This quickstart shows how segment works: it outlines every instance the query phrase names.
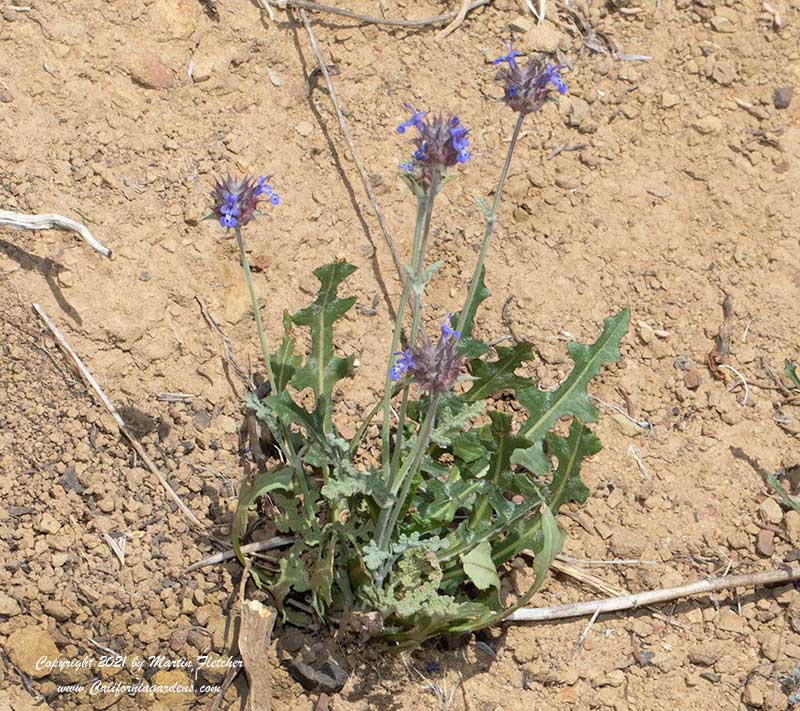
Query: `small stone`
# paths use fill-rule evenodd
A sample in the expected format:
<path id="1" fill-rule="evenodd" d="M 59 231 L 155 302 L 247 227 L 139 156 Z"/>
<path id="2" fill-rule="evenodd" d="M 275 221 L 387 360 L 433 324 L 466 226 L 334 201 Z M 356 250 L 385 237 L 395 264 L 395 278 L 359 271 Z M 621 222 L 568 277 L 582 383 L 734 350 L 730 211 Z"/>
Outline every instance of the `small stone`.
<path id="1" fill-rule="evenodd" d="M 72 611 L 67 606 L 60 602 L 51 599 L 45 601 L 43 605 L 43 609 L 46 614 L 60 622 L 63 622 L 69 619 L 72 615 Z"/>
<path id="2" fill-rule="evenodd" d="M 520 38 L 519 43 L 520 48 L 523 53 L 537 52 L 554 53 L 562 44 L 564 40 L 564 35 L 547 25 L 534 25 Z"/>
<path id="3" fill-rule="evenodd" d="M 780 524 L 783 519 L 783 512 L 779 504 L 773 498 L 767 498 L 759 505 L 759 511 L 764 521 L 773 524 Z"/>
<path id="4" fill-rule="evenodd" d="M 702 376 L 700 372 L 697 368 L 692 368 L 684 373 L 684 383 L 687 389 L 692 390 L 696 390 L 702 382 Z"/>
<path id="5" fill-rule="evenodd" d="M 45 512 L 38 521 L 35 526 L 36 530 L 42 533 L 49 534 L 55 534 L 61 527 L 61 523 L 54 518 L 49 512 Z"/>
<path id="6" fill-rule="evenodd" d="M 0 103 L 11 103 L 13 100 L 13 96 L 9 90 L 5 87 L 0 87 Z"/>
<path id="7" fill-rule="evenodd" d="M 54 661 L 60 656 L 59 652 L 49 633 L 45 629 L 38 627 L 27 627 L 18 630 L 9 636 L 5 644 L 5 651 L 12 663 L 21 671 L 31 677 L 39 679 L 49 675 L 51 670 L 46 664 L 42 664 L 40 660 Z"/>
<path id="8" fill-rule="evenodd" d="M 661 107 L 667 109 L 672 108 L 676 106 L 681 103 L 680 97 L 676 95 L 671 93 L 666 92 L 662 94 L 661 101 Z"/>
<path id="9" fill-rule="evenodd" d="M 689 661 L 693 664 L 701 666 L 712 666 L 721 658 L 725 650 L 724 646 L 720 643 L 716 642 L 707 642 L 699 645 L 692 650 L 689 654 Z"/>
<path id="10" fill-rule="evenodd" d="M 773 93 L 773 103 L 776 109 L 787 109 L 793 97 L 794 88 L 790 86 L 783 86 L 775 89 Z"/>
<path id="11" fill-rule="evenodd" d="M 169 89 L 173 87 L 174 83 L 173 75 L 167 66 L 153 53 L 147 50 L 134 50 L 130 52 L 128 60 L 128 72 L 133 82 L 145 88 L 152 89 Z"/>
<path id="12" fill-rule="evenodd" d="M 112 513 L 115 509 L 115 502 L 113 498 L 107 497 L 98 501 L 98 508 L 104 513 Z"/>
<path id="13" fill-rule="evenodd" d="M 768 660 L 773 661 L 777 661 L 781 652 L 781 635 L 775 632 L 767 631 L 763 636 L 761 643 L 761 651 Z"/>
<path id="14" fill-rule="evenodd" d="M 518 16 L 510 21 L 509 28 L 514 31 L 522 33 L 527 33 L 534 27 L 534 23 L 530 16 Z"/>
<path id="15" fill-rule="evenodd" d="M 348 674 L 337 664 L 331 661 L 324 662 L 317 668 L 298 660 L 293 660 L 287 665 L 290 675 L 308 691 L 319 691 L 331 694 L 341 690 L 348 678 Z"/>
<path id="16" fill-rule="evenodd" d="M 747 624 L 739 615 L 729 608 L 725 608 L 720 613 L 716 623 L 717 628 L 723 631 L 731 632 L 737 634 L 741 634 L 747 631 Z"/>
<path id="17" fill-rule="evenodd" d="M 787 536 L 791 545 L 796 546 L 800 543 L 800 512 L 792 509 L 783 516 L 783 526 Z"/>
<path id="18" fill-rule="evenodd" d="M 295 129 L 301 136 L 306 137 L 310 136 L 313 131 L 313 126 L 310 122 L 306 121 L 300 121 L 295 127 Z"/>
<path id="19" fill-rule="evenodd" d="M 770 530 L 762 529 L 759 533 L 757 537 L 756 549 L 759 554 L 765 557 L 771 557 L 774 553 L 774 532 Z"/>
<path id="20" fill-rule="evenodd" d="M 702 135 L 709 135 L 719 133 L 723 128 L 723 122 L 719 117 L 712 115 L 708 115 L 695 121 L 692 125 L 693 129 Z"/>
<path id="21" fill-rule="evenodd" d="M 20 606 L 16 599 L 0 591 L 0 616 L 12 617 L 20 614 L 21 610 Z"/>
<path id="22" fill-rule="evenodd" d="M 746 532 L 740 529 L 737 529 L 728 534 L 727 541 L 730 547 L 735 550 L 741 550 L 749 548 L 750 544 L 750 538 Z"/>
<path id="23" fill-rule="evenodd" d="M 713 30 L 719 33 L 733 33 L 736 29 L 734 23 L 728 18 L 720 15 L 716 15 L 711 18 L 710 22 Z"/>
<path id="24" fill-rule="evenodd" d="M 711 79 L 722 86 L 728 86 L 732 84 L 736 77 L 736 72 L 731 66 L 725 63 L 717 63 L 714 68 L 711 74 Z"/>
<path id="25" fill-rule="evenodd" d="M 590 111 L 590 106 L 584 99 L 576 98 L 572 100 L 568 118 L 568 125 L 572 127 L 579 127 L 589 115 Z"/>
<path id="26" fill-rule="evenodd" d="M 764 701 L 764 696 L 758 687 L 754 684 L 750 683 L 745 688 L 742 694 L 742 701 L 745 705 L 757 708 L 762 708 Z"/>

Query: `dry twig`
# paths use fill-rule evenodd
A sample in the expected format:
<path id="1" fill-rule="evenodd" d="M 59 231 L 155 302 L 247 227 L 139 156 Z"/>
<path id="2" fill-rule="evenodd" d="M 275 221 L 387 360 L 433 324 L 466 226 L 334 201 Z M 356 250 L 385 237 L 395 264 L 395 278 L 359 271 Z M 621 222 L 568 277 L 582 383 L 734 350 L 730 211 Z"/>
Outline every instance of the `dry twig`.
<path id="1" fill-rule="evenodd" d="M 280 9 L 295 8 L 302 10 L 308 10 L 333 14 L 364 23 L 396 27 L 417 28 L 448 22 L 456 17 L 460 11 L 453 11 L 440 15 L 424 19 L 412 20 L 385 18 L 363 15 L 344 9 L 305 0 L 262 0 L 267 4 Z M 489 4 L 493 0 L 475 0 L 469 3 L 467 12 L 470 12 L 482 6 Z"/>
<path id="2" fill-rule="evenodd" d="M 401 281 L 405 280 L 403 268 L 378 203 L 370 181 L 356 148 L 353 139 L 338 101 L 330 76 L 329 70 L 307 16 L 303 8 L 305 4 L 296 6 L 300 8 L 299 13 L 307 33 L 315 56 L 322 74 L 336 114 L 341 131 L 344 137 L 369 199 L 373 211 L 380 227 Z M 292 5 L 296 4 L 297 0 L 291 0 Z"/>
<path id="3" fill-rule="evenodd" d="M 102 255 L 109 258 L 112 256 L 112 251 L 97 241 L 83 224 L 57 214 L 37 214 L 31 215 L 9 211 L 0 210 L 0 227 L 2 225 L 33 230 L 45 230 L 55 228 L 61 228 L 76 232 L 90 247 Z"/>
<path id="4" fill-rule="evenodd" d="M 242 554 L 249 554 L 281 547 L 294 543 L 296 539 L 293 537 L 275 537 L 266 541 L 259 541 L 245 545 L 240 548 Z M 192 572 L 203 567 L 223 562 L 237 556 L 233 550 L 226 550 L 208 557 L 189 566 L 185 572 Z"/>
<path id="5" fill-rule="evenodd" d="M 540 621 L 571 618 L 593 614 L 598 610 L 600 614 L 636 609 L 644 606 L 666 602 L 676 599 L 728 589 L 743 587 L 758 587 L 788 582 L 800 579 L 800 565 L 788 565 L 782 569 L 703 580 L 672 588 L 668 588 L 622 596 L 596 601 L 592 601 L 542 608 L 523 608 L 511 614 L 505 621 L 509 622 Z"/>
<path id="6" fill-rule="evenodd" d="M 33 308 L 51 332 L 62 349 L 70 356 L 82 377 L 94 392 L 116 423 L 120 432 L 129 442 L 138 455 L 185 516 L 194 525 L 210 538 L 226 545 L 230 545 L 213 536 L 204 525 L 180 498 L 166 479 L 152 461 L 140 443 L 130 431 L 112 403 L 60 331 L 49 318 L 39 304 L 33 304 Z"/>

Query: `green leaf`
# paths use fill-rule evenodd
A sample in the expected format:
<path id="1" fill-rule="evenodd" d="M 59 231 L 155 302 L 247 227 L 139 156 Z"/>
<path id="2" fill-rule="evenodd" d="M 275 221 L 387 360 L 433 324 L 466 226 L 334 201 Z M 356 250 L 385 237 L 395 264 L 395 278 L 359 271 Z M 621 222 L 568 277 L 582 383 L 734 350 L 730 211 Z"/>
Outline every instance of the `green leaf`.
<path id="1" fill-rule="evenodd" d="M 349 374 L 352 368 L 354 357 L 341 358 L 334 355 L 333 344 L 333 323 L 344 315 L 356 302 L 356 297 L 342 299 L 337 296 L 338 285 L 355 271 L 356 267 L 346 262 L 336 262 L 316 269 L 314 273 L 320 282 L 320 289 L 315 302 L 310 306 L 296 312 L 293 317 L 294 324 L 310 327 L 311 333 L 311 348 L 304 364 L 294 375 L 291 382 L 294 388 L 300 391 L 307 387 L 311 388 L 318 399 L 325 397 L 329 398 L 336 382 Z"/>
<path id="2" fill-rule="evenodd" d="M 492 559 L 492 550 L 491 545 L 487 540 L 480 543 L 467 553 L 461 556 L 461 559 L 464 571 L 467 576 L 479 590 L 484 590 L 490 587 L 494 587 L 499 589 L 500 583 L 499 577 Z"/>
<path id="3" fill-rule="evenodd" d="M 463 325 L 461 328 L 461 337 L 459 345 L 459 354 L 465 354 L 467 348 L 474 348 L 477 343 L 481 345 L 486 353 L 486 346 L 479 341 L 475 341 L 472 337 L 475 316 L 479 305 L 490 296 L 490 292 L 485 285 L 485 266 L 478 276 L 478 285 L 473 302 L 466 313 L 466 317 Z M 460 311 L 453 316 L 452 321 L 455 325 L 461 323 L 462 312 Z M 469 282 L 471 287 L 472 281 Z"/>
<path id="4" fill-rule="evenodd" d="M 554 559 L 560 552 L 566 537 L 564 533 L 559 529 L 552 511 L 549 507 L 543 507 L 541 514 L 543 544 L 541 549 L 535 555 L 533 566 L 535 577 L 533 588 L 528 594 L 527 601 L 543 581 Z"/>
<path id="5" fill-rule="evenodd" d="M 782 486 L 774 474 L 769 473 L 767 477 L 767 484 L 777 492 L 786 506 L 791 508 L 800 513 L 800 504 L 791 498 Z"/>
<path id="6" fill-rule="evenodd" d="M 450 445 L 456 435 L 460 434 L 470 421 L 480 416 L 486 404 L 485 401 L 467 402 L 453 394 L 449 394 L 441 400 L 437 410 L 436 426 L 431 435 L 431 442 L 444 448 Z"/>
<path id="7" fill-rule="evenodd" d="M 337 537 L 335 530 L 326 542 L 321 546 L 320 554 L 315 563 L 309 583 L 310 588 L 313 594 L 313 605 L 320 617 L 324 618 L 324 606 L 330 606 L 332 599 L 332 589 L 334 578 L 334 562 Z"/>
<path id="8" fill-rule="evenodd" d="M 800 376 L 798 376 L 796 364 L 792 361 L 786 358 L 785 363 L 784 372 L 791 381 L 796 388 L 800 389 Z"/>
<path id="9" fill-rule="evenodd" d="M 303 560 L 302 554 L 306 547 L 304 542 L 298 542 L 292 547 L 287 558 L 282 558 L 280 562 L 280 573 L 276 582 L 270 588 L 277 608 L 281 609 L 286 596 L 293 590 L 299 593 L 311 591 L 311 585 L 307 569 Z"/>
<path id="10" fill-rule="evenodd" d="M 295 373 L 302 363 L 302 357 L 294 354 L 294 349 L 295 345 L 294 340 L 285 335 L 282 340 L 280 348 L 274 353 L 270 359 L 271 365 L 275 379 L 277 394 L 283 392 Z"/>
<path id="11" fill-rule="evenodd" d="M 510 389 L 517 391 L 523 388 L 532 389 L 532 383 L 530 378 L 516 375 L 514 371 L 525 362 L 533 359 L 531 344 L 521 343 L 510 348 L 504 347 L 497 347 L 498 360 L 488 362 L 475 358 L 471 362 L 473 376 L 475 380 L 471 388 L 463 397 L 470 402 L 487 398 L 500 391 Z"/>
<path id="12" fill-rule="evenodd" d="M 564 438 L 549 432 L 547 438 L 548 450 L 557 457 L 558 465 L 547 494 L 547 502 L 551 512 L 558 512 L 561 506 L 571 501 L 583 503 L 589 495 L 588 490 L 580 478 L 580 469 L 582 460 L 598 452 L 601 448 L 599 440 L 579 420 L 572 420 L 568 437 Z M 542 516 L 538 514 L 533 517 L 519 523 L 494 550 L 494 560 L 497 565 L 514 557 L 525 548 L 538 549 L 541 543 L 542 531 Z"/>
<path id="13" fill-rule="evenodd" d="M 291 491 L 293 472 L 291 468 L 286 467 L 276 471 L 272 470 L 259 473 L 252 482 L 244 482 L 240 489 L 236 511 L 234 515 L 231 530 L 232 544 L 237 557 L 244 566 L 246 561 L 241 551 L 241 539 L 247 529 L 249 508 L 260 497 L 272 491 Z"/>
<path id="14" fill-rule="evenodd" d="M 534 474 L 542 475 L 550 471 L 550 465 L 542 449 L 542 442 L 547 431 L 563 416 L 571 415 L 585 422 L 594 422 L 597 418 L 597 410 L 587 396 L 586 389 L 589 382 L 600 370 L 605 363 L 620 361 L 619 343 L 627 331 L 631 310 L 627 308 L 617 314 L 605 320 L 604 331 L 593 345 L 570 343 L 567 349 L 575 364 L 571 373 L 556 390 L 547 392 L 534 388 L 518 391 L 517 398 L 529 413 L 529 417 L 519 430 L 519 434 L 527 436 L 534 444 L 528 449 L 515 452 L 512 463 L 521 465 Z"/>

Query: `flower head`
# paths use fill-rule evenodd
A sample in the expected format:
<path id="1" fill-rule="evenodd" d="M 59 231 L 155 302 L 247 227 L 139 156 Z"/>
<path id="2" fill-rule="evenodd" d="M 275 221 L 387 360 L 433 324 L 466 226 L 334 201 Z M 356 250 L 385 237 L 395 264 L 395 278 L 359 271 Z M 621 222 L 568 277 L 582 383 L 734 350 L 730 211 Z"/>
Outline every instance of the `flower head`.
<path id="1" fill-rule="evenodd" d="M 262 176 L 255 180 L 247 176 L 237 181 L 229 175 L 223 180 L 216 180 L 211 194 L 212 202 L 212 215 L 217 218 L 221 226 L 228 228 L 232 228 L 245 225 L 254 218 L 257 213 L 257 204 L 260 198 L 266 197 L 272 205 L 278 205 L 280 201 L 279 196 L 266 181 L 270 178 Z"/>
<path id="2" fill-rule="evenodd" d="M 397 358 L 394 366 L 390 370 L 390 376 L 393 381 L 399 380 L 405 372 L 415 367 L 413 357 L 410 349 L 406 349 L 405 351 L 401 351 L 394 354 Z"/>
<path id="3" fill-rule="evenodd" d="M 392 381 L 398 381 L 407 372 L 419 386 L 433 394 L 443 394 L 452 388 L 460 373 L 462 359 L 458 354 L 458 342 L 462 335 L 452 327 L 449 313 L 440 324 L 441 337 L 435 347 L 425 333 L 421 336 L 421 346 L 395 353 L 396 358 L 395 363 L 389 370 Z"/>
<path id="4" fill-rule="evenodd" d="M 519 66 L 515 60 L 519 53 L 508 45 L 509 53 L 494 60 L 493 65 L 508 64 L 498 72 L 498 79 L 504 87 L 506 104 L 515 111 L 526 114 L 538 111 L 549 97 L 552 91 L 557 90 L 559 94 L 566 94 L 567 87 L 560 75 L 560 70 L 565 68 L 561 65 L 552 65 L 543 54 L 529 59 L 524 66 Z"/>
<path id="5" fill-rule="evenodd" d="M 441 113 L 430 119 L 425 119 L 426 113 L 417 111 L 409 104 L 404 105 L 412 113 L 411 117 L 398 126 L 397 133 L 404 134 L 409 127 L 415 127 L 420 134 L 412 140 L 416 147 L 412 162 L 401 164 L 400 169 L 404 172 L 411 172 L 417 167 L 421 169 L 424 176 L 429 176 L 433 168 L 443 169 L 467 162 L 471 156 L 468 149 L 470 144 L 467 135 L 467 130 L 460 122 L 457 116 L 444 117 Z"/>

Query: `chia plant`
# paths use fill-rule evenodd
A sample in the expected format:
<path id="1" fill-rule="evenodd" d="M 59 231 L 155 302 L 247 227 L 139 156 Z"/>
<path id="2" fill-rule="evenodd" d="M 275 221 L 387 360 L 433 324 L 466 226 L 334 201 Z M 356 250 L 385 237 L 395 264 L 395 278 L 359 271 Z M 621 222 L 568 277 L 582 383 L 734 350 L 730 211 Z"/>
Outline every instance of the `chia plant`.
<path id="1" fill-rule="evenodd" d="M 520 66 L 511 47 L 507 55 L 496 60 L 506 105 L 518 115 L 491 205 L 477 197 L 486 229 L 461 311 L 443 315 L 433 336 L 421 320 L 425 290 L 441 263 L 429 264 L 426 257 L 436 199 L 456 170 L 470 163 L 468 131 L 458 117 L 419 111 L 406 104 L 411 116 L 396 128 L 399 135 L 414 130 L 412 156 L 399 169 L 417 204 L 410 258 L 396 312 L 383 398 L 370 410 L 352 437 L 345 437 L 334 422 L 333 392 L 338 382 L 353 372 L 354 356 L 337 356 L 333 345 L 334 325 L 357 301 L 337 292 L 356 267 L 341 260 L 313 271 L 321 286 L 314 303 L 284 318 L 284 336 L 275 352 L 268 350 L 241 231 L 257 214 L 261 197 L 277 205 L 277 196 L 264 179 L 224 180 L 214 185 L 212 214 L 224 228 L 235 230 L 269 381 L 269 393 L 247 397 L 246 406 L 272 435 L 279 453 L 270 462 L 258 456 L 256 474 L 242 483 L 232 527 L 232 543 L 243 564 L 242 545 L 258 521 L 252 510 L 267 498 L 270 530 L 294 542 L 271 559 L 254 559 L 250 568 L 255 583 L 268 589 L 285 619 L 305 625 L 359 613 L 379 613 L 374 632 L 393 648 L 414 646 L 439 633 L 467 633 L 496 623 L 527 602 L 541 584 L 565 537 L 554 520 L 561 505 L 585 501 L 589 492 L 580 478 L 581 461 L 600 450 L 600 443 L 586 426 L 598 417 L 585 388 L 605 363 L 619 361 L 619 343 L 628 328 L 629 309 L 607 319 L 596 343 L 567 345 L 575 367 L 557 389 L 545 391 L 519 369 L 534 359 L 531 343 L 492 348 L 473 333 L 477 308 L 488 297 L 484 269 L 507 176 L 525 118 L 540 111 L 554 92 L 567 92 L 559 68 L 540 55 Z M 533 551 L 533 585 L 512 604 L 500 598 L 500 575 L 523 550 Z M 304 357 L 296 352 L 295 328 L 309 329 L 311 345 Z M 378 431 L 381 455 L 372 457 L 375 441 L 367 433 Z M 563 419 L 571 420 L 566 435 L 552 430 Z M 515 416 L 502 401 L 512 398 L 521 406 Z"/>

